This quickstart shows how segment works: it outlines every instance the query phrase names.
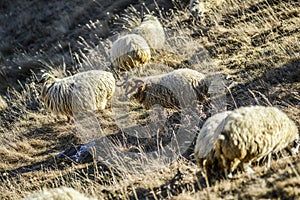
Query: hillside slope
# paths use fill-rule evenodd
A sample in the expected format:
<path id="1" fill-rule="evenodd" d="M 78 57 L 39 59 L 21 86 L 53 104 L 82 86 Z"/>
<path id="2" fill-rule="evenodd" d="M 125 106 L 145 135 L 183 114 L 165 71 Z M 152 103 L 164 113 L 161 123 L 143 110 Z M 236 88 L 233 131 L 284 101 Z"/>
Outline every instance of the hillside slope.
<path id="1" fill-rule="evenodd" d="M 211 73 L 219 72 L 230 75 L 233 80 L 239 83 L 226 97 L 227 109 L 253 104 L 277 106 L 288 114 L 300 127 L 300 2 L 295 0 L 288 1 L 270 0 L 226 0 L 221 4 L 211 4 L 201 21 L 195 20 L 188 11 L 188 1 L 171 1 L 166 0 L 152 1 L 82 1 L 62 1 L 16 0 L 0 2 L 0 21 L 3 25 L 0 30 L 1 41 L 0 46 L 0 176 L 0 199 L 19 199 L 33 192 L 62 185 L 72 187 L 88 195 L 101 199 L 296 199 L 300 194 L 300 160 L 298 155 L 292 157 L 282 156 L 274 156 L 270 169 L 260 166 L 255 166 L 256 174 L 252 175 L 238 174 L 232 181 L 208 176 L 211 182 L 207 185 L 205 173 L 195 164 L 191 150 L 171 161 L 167 159 L 148 168 L 151 159 L 142 157 L 141 163 L 146 163 L 143 170 L 137 169 L 132 170 L 125 165 L 129 158 L 119 155 L 134 155 L 130 158 L 143 154 L 141 149 L 150 152 L 169 142 L 168 138 L 159 142 L 154 137 L 138 139 L 123 132 L 132 121 L 122 127 L 118 123 L 122 117 L 129 121 L 126 114 L 116 117 L 114 112 L 99 113 L 89 124 L 68 123 L 62 118 L 57 118 L 46 110 L 39 97 L 41 87 L 35 83 L 43 71 L 49 71 L 61 76 L 72 74 L 92 68 L 105 70 L 110 64 L 107 53 L 112 40 L 119 34 L 124 34 L 141 20 L 142 12 L 153 11 L 162 23 L 168 36 L 166 48 L 152 59 L 148 70 L 143 71 L 144 75 L 157 74 L 179 68 L 188 67 Z M 103 141 L 115 141 L 126 154 L 111 153 L 111 159 L 119 164 L 117 169 L 98 160 L 75 163 L 67 159 L 57 159 L 56 154 L 83 143 L 91 131 L 90 126 L 106 134 Z M 178 113 L 174 112 L 167 118 L 156 116 L 135 104 L 130 104 L 127 111 L 135 124 L 155 125 L 168 125 L 178 121 Z M 190 126 L 185 132 L 196 134 L 197 130 Z M 162 127 L 151 131 L 158 134 Z M 126 104 L 116 104 L 122 108 Z M 212 113 L 204 113 L 208 116 Z"/>

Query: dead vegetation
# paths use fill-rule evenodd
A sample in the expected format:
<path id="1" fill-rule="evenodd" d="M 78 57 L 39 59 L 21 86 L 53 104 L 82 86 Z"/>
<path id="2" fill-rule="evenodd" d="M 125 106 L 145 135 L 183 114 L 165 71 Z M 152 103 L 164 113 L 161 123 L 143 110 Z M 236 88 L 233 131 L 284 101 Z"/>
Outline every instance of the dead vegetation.
<path id="1" fill-rule="evenodd" d="M 179 68 L 189 67 L 207 74 L 218 72 L 230 75 L 239 84 L 228 92 L 226 97 L 228 109 L 252 104 L 277 106 L 284 111 L 300 126 L 300 15 L 300 5 L 298 1 L 261 0 L 257 1 L 225 0 L 224 4 L 212 6 L 200 22 L 194 19 L 188 11 L 188 1 L 146 1 L 144 6 L 138 1 L 56 1 L 52 2 L 36 1 L 4 1 L 0 3 L 0 22 L 4 25 L 0 32 L 2 39 L 0 43 L 0 178 L 0 199 L 19 199 L 35 191 L 62 186 L 72 187 L 85 194 L 102 199 L 296 199 L 300 193 L 299 180 L 300 166 L 299 155 L 274 159 L 271 164 L 271 169 L 267 170 L 262 166 L 255 166 L 256 175 L 239 174 L 232 180 L 219 179 L 208 176 L 196 165 L 190 148 L 185 148 L 186 152 L 178 152 L 174 144 L 172 162 L 163 156 L 163 147 L 173 143 L 168 134 L 178 129 L 187 116 L 166 110 L 163 116 L 160 111 L 147 111 L 137 104 L 120 97 L 113 102 L 111 111 L 92 116 L 93 123 L 67 123 L 62 119 L 57 119 L 46 110 L 39 98 L 40 88 L 35 82 L 42 72 L 49 70 L 60 76 L 64 76 L 89 69 L 107 69 L 110 65 L 108 55 L 110 46 L 117 34 L 123 34 L 137 24 L 143 12 L 154 11 L 163 25 L 168 38 L 165 50 L 152 58 L 148 67 L 135 73 L 141 76 L 157 74 Z M 104 139 L 99 144 L 112 144 L 124 153 L 106 150 L 102 152 L 110 162 L 100 162 L 96 159 L 81 163 L 75 163 L 67 159 L 60 160 L 55 157 L 58 153 L 81 144 L 86 135 L 100 136 L 96 134 L 104 134 Z M 198 130 L 187 125 L 183 128 L 190 141 L 189 145 L 193 147 L 193 138 Z M 126 134 L 126 130 L 140 130 L 141 126 L 145 136 Z M 206 118 L 195 118 L 201 124 Z M 134 156 L 127 160 L 129 153 Z M 133 158 L 141 159 L 133 163 Z M 120 14 L 126 8 L 126 14 Z M 111 161 L 118 167 L 114 168 Z M 122 113 L 116 117 L 117 112 Z"/>

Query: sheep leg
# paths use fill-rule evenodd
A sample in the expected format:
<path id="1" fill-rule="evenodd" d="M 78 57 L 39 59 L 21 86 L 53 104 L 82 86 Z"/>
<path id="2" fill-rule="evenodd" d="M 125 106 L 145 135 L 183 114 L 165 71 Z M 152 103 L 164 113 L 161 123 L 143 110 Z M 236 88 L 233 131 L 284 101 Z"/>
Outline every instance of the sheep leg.
<path id="1" fill-rule="evenodd" d="M 226 176 L 229 178 L 233 178 L 233 173 L 234 171 L 238 166 L 241 162 L 239 159 L 235 158 L 230 164 L 230 171 L 228 175 Z"/>
<path id="2" fill-rule="evenodd" d="M 269 169 L 271 164 L 271 156 L 272 156 L 270 152 L 267 157 L 267 161 L 266 165 L 267 169 Z"/>
<path id="3" fill-rule="evenodd" d="M 231 171 L 227 176 L 227 178 L 231 179 L 232 177 L 233 179 L 233 175 Z"/>
<path id="4" fill-rule="evenodd" d="M 208 174 L 207 169 L 207 159 L 204 159 L 201 163 L 201 161 L 198 162 L 202 164 L 203 169 L 204 169 L 202 173 L 203 173 L 203 177 L 205 178 L 205 181 L 208 188 L 209 186 Z"/>

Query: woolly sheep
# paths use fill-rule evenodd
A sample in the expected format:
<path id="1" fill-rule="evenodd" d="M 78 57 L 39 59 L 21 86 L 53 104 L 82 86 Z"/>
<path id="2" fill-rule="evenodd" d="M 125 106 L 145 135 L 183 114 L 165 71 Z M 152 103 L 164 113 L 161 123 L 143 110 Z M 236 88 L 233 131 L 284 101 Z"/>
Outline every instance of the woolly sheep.
<path id="1" fill-rule="evenodd" d="M 159 21 L 158 18 L 150 14 L 146 14 L 143 19 L 141 24 L 137 27 L 132 30 L 132 33 L 137 34 L 143 37 L 147 42 L 151 49 L 155 50 L 164 48 L 163 47 L 166 39 L 165 37 L 165 33 L 162 25 Z"/>
<path id="2" fill-rule="evenodd" d="M 224 170 L 228 177 L 232 177 L 232 172 L 239 167 L 248 172 L 254 172 L 250 167 L 251 162 L 259 161 L 262 158 L 268 156 L 269 160 L 271 154 L 279 151 L 285 148 L 290 144 L 299 139 L 298 130 L 296 125 L 293 121 L 289 119 L 287 115 L 275 107 L 251 106 L 248 107 L 242 107 L 231 112 L 225 119 L 221 121 L 219 125 L 216 129 L 213 137 L 219 136 L 214 145 L 215 149 L 213 153 L 209 153 L 206 158 L 207 163 L 211 163 L 217 161 L 219 168 Z M 201 144 L 197 144 L 198 148 Z"/>
<path id="3" fill-rule="evenodd" d="M 32 194 L 29 195 L 22 199 L 25 200 L 96 200 L 93 198 L 89 198 L 72 188 L 66 187 L 62 186 L 64 187 L 55 188 L 46 190 Z"/>
<path id="4" fill-rule="evenodd" d="M 114 42 L 113 43 L 110 52 L 110 58 L 113 65 L 116 70 L 129 70 L 132 68 L 137 67 L 141 67 L 143 66 L 150 61 L 151 57 L 150 47 L 149 46 L 145 39 L 139 35 L 135 34 L 128 34 L 118 39 Z"/>
<path id="5" fill-rule="evenodd" d="M 114 93 L 115 89 L 115 79 L 112 74 L 112 73 L 104 71 L 98 70 L 92 70 L 90 71 L 82 72 L 72 76 L 60 79 L 53 76 L 47 73 L 43 74 L 40 83 L 44 83 L 42 88 L 41 97 L 47 108 L 57 115 L 63 115 L 67 116 L 69 120 L 72 115 L 79 112 L 86 111 L 94 111 L 98 110 L 103 111 L 107 105 L 107 103 L 112 97 Z"/>
<path id="6" fill-rule="evenodd" d="M 203 101 L 203 96 L 199 90 L 202 81 L 205 77 L 205 75 L 197 71 L 187 68 L 182 69 L 178 69 L 168 73 L 160 75 L 146 77 L 142 79 L 134 79 L 129 82 L 131 89 L 127 93 L 127 95 L 131 93 L 131 97 L 136 100 L 140 103 L 147 109 L 149 109 L 156 104 L 158 104 L 166 108 L 176 108 L 185 107 L 189 104 L 196 100 Z"/>

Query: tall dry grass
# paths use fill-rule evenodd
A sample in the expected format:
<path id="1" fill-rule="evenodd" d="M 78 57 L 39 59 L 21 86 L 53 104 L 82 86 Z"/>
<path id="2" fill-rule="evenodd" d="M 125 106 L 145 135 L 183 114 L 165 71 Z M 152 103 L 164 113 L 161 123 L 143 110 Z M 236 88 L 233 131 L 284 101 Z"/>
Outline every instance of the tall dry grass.
<path id="1" fill-rule="evenodd" d="M 159 131 L 161 126 L 154 128 L 145 126 L 145 135 L 152 136 L 156 140 L 139 140 L 124 134 L 131 124 L 127 124 L 119 134 L 116 119 L 129 117 L 139 125 L 152 122 L 154 114 L 145 110 L 135 103 L 117 98 L 114 106 L 128 109 L 128 116 L 123 113 L 116 117 L 113 112 L 97 114 L 91 123 L 106 136 L 102 140 L 111 146 L 103 151 L 108 161 L 107 163 L 95 156 L 92 163 L 74 163 L 69 160 L 59 160 L 55 158 L 56 154 L 82 142 L 75 124 L 67 124 L 62 120 L 56 120 L 43 106 L 39 98 L 39 87 L 34 82 L 35 76 L 30 83 L 21 86 L 21 91 L 10 90 L 5 98 L 8 107 L 0 112 L 2 126 L 0 130 L 1 136 L 0 193 L 1 199 L 19 199 L 35 191 L 62 186 L 72 187 L 81 192 L 102 199 L 177 199 L 185 198 L 214 199 L 251 198 L 296 198 L 299 194 L 297 181 L 299 177 L 299 156 L 279 159 L 272 162 L 271 170 L 266 170 L 262 167 L 256 166 L 257 174 L 253 176 L 241 174 L 234 180 L 213 179 L 193 163 L 192 155 L 184 159 L 175 144 L 170 157 L 164 157 L 164 145 L 162 141 L 153 136 L 155 131 Z M 294 73 L 299 63 L 299 18 L 298 13 L 300 5 L 297 1 L 286 2 L 261 0 L 257 1 L 226 0 L 222 5 L 212 5 L 201 21 L 195 21 L 188 12 L 187 7 L 172 10 L 167 13 L 162 12 L 158 13 L 167 34 L 168 41 L 165 48 L 156 55 L 148 66 L 143 71 L 135 72 L 130 76 L 146 76 L 170 71 L 177 68 L 189 67 L 209 74 L 220 72 L 233 75 L 234 80 L 244 83 L 243 87 L 232 89 L 228 102 L 236 101 L 232 107 L 251 104 L 272 105 L 278 106 L 285 111 L 299 124 L 299 76 Z M 87 35 L 74 39 L 80 48 L 79 51 L 69 53 L 74 56 L 74 69 L 69 74 L 66 69 L 70 63 L 62 64 L 61 70 L 48 60 L 44 61 L 48 71 L 62 77 L 81 71 L 92 69 L 109 70 L 110 62 L 108 53 L 112 42 L 121 34 L 125 34 L 140 22 L 142 12 L 134 7 L 129 7 L 125 14 L 120 16 L 117 35 L 105 38 L 93 34 L 93 40 L 88 40 Z M 101 28 L 100 23 L 95 20 L 86 24 L 86 29 L 93 33 Z M 144 149 L 150 141 L 159 150 L 150 155 Z M 165 118 L 157 119 L 157 125 L 165 123 Z M 196 135 L 197 129 L 190 127 L 186 129 Z M 282 74 L 276 82 L 274 78 L 278 73 Z M 124 92 L 122 88 L 118 88 L 120 95 Z M 172 156 L 172 162 L 166 160 Z M 125 157 L 134 154 L 132 158 Z"/>

